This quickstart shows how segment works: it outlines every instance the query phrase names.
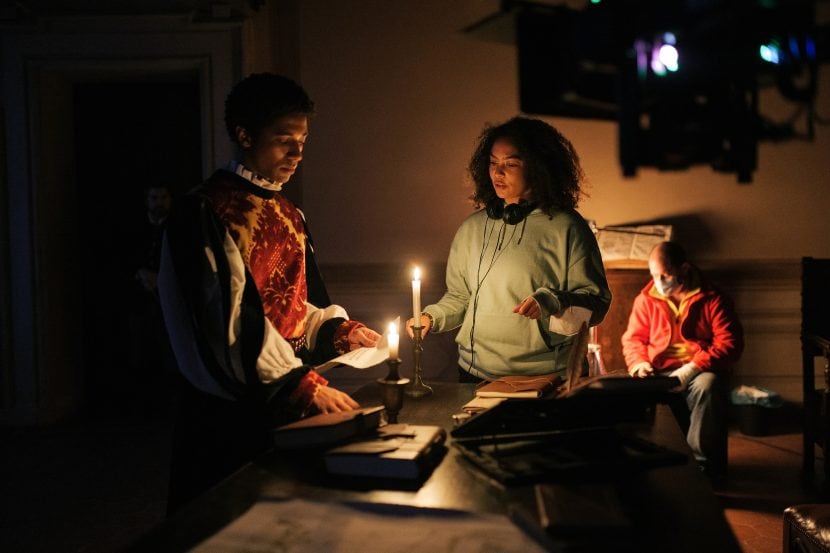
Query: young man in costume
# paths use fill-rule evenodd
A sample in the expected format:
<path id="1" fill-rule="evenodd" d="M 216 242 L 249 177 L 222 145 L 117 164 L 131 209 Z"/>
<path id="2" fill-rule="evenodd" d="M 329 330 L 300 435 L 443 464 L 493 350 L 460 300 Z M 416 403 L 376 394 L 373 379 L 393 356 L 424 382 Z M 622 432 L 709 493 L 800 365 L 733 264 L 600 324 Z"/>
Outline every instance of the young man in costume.
<path id="1" fill-rule="evenodd" d="M 333 388 L 311 366 L 358 347 L 376 345 L 380 335 L 349 318 L 341 306 L 331 305 L 317 270 L 303 214 L 280 193 L 302 159 L 313 103 L 299 84 L 277 74 L 253 74 L 237 83 L 225 101 L 226 128 L 240 155 L 177 203 L 168 221 L 159 282 L 166 324 L 180 369 L 185 378 L 175 432 L 169 505 L 172 509 L 271 446 L 271 430 L 276 425 L 314 413 L 350 410 L 359 406 L 351 397 Z"/>

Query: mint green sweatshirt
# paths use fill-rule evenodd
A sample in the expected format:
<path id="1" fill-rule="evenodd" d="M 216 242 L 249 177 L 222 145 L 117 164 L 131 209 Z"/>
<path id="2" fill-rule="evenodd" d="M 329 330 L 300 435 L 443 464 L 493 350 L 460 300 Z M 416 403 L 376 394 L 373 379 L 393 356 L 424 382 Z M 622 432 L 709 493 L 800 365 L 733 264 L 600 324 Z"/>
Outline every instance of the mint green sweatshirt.
<path id="1" fill-rule="evenodd" d="M 442 332 L 461 327 L 456 338 L 459 350 L 459 365 L 473 375 L 488 379 L 510 374 L 531 375 L 564 371 L 574 337 L 549 332 L 549 317 L 571 306 L 580 306 L 592 310 L 591 326 L 601 322 L 608 310 L 611 300 L 600 253 L 594 236 L 584 219 L 576 211 L 556 211 L 552 218 L 537 208 L 516 226 L 488 218 L 484 210 L 474 213 L 463 222 L 454 238 L 447 263 L 446 280 L 447 291 L 438 302 L 423 308 L 435 321 L 431 331 Z M 540 320 L 533 320 L 512 312 L 515 307 L 532 294 L 543 310 Z"/>

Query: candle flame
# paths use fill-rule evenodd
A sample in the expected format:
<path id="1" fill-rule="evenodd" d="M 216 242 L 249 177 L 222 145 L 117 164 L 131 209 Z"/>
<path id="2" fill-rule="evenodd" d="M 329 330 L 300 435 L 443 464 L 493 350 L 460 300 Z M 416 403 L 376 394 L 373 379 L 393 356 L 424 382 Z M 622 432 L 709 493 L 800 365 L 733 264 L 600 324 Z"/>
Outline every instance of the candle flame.
<path id="1" fill-rule="evenodd" d="M 420 268 L 416 266 L 413 271 L 413 280 L 420 280 L 421 275 Z"/>
<path id="2" fill-rule="evenodd" d="M 397 326 L 395 322 L 390 322 L 388 325 L 388 329 L 389 335 L 397 335 L 398 331 L 397 330 Z"/>

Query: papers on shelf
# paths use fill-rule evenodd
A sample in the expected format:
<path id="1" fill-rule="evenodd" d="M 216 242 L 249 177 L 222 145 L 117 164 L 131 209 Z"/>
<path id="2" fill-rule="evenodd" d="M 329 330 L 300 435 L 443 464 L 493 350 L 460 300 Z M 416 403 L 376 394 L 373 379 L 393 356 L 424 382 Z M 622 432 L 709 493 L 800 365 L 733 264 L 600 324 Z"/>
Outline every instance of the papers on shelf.
<path id="1" fill-rule="evenodd" d="M 673 228 L 671 225 L 653 225 L 619 226 L 607 226 L 596 230 L 596 237 L 604 263 L 612 262 L 616 265 L 628 263 L 645 266 L 648 260 L 649 255 L 654 246 L 661 242 L 671 240 Z"/>

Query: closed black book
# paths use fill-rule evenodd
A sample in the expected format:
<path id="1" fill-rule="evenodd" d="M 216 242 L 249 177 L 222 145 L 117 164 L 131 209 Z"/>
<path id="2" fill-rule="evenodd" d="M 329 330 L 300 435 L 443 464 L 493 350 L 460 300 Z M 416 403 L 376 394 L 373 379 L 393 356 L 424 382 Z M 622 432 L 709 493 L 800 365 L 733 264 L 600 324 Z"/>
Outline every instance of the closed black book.
<path id="1" fill-rule="evenodd" d="M 276 428 L 273 433 L 275 447 L 279 449 L 312 448 L 317 447 L 327 447 L 364 435 L 371 434 L 380 424 L 384 406 L 374 406 L 339 412 L 314 415 L 286 425 Z"/>
<path id="2" fill-rule="evenodd" d="M 539 523 L 553 541 L 563 551 L 613 551 L 617 553 L 634 553 L 646 550 L 635 531 L 634 526 L 615 488 L 605 483 L 585 483 L 551 484 L 540 484 L 535 486 Z"/>

